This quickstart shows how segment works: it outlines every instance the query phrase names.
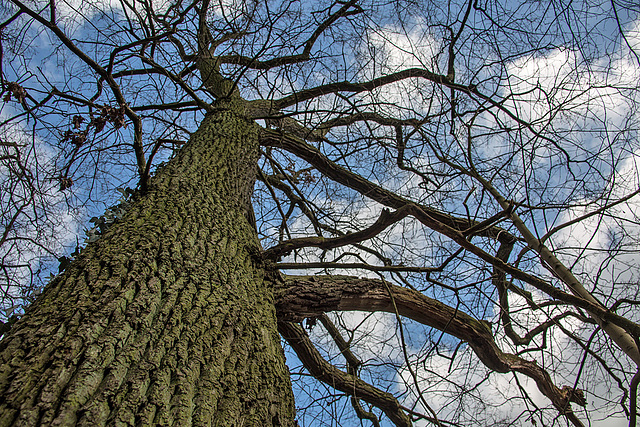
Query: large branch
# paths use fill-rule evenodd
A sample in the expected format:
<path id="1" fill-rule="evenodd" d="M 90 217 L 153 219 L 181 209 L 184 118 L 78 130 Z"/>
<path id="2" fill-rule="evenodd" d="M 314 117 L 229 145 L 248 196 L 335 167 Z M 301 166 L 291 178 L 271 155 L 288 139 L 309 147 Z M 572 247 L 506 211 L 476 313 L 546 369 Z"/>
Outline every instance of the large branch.
<path id="1" fill-rule="evenodd" d="M 299 91 L 293 94 L 274 101 L 274 106 L 278 109 L 284 108 L 309 100 L 322 96 L 341 92 L 358 93 L 370 91 L 383 86 L 410 78 L 422 77 L 435 82 L 443 84 L 447 83 L 447 77 L 436 74 L 424 69 L 412 68 L 383 76 L 366 82 L 356 83 L 345 81 L 326 84 L 312 88 Z"/>
<path id="2" fill-rule="evenodd" d="M 355 83 L 348 81 L 330 83 L 299 91 L 272 102 L 275 108 L 280 109 L 295 105 L 308 100 L 327 95 L 346 92 L 355 94 L 365 92 L 369 92 L 383 86 L 411 78 L 421 78 L 448 88 L 453 91 L 464 93 L 476 99 L 479 104 L 486 103 L 501 111 L 517 123 L 530 130 L 534 135 L 552 143 L 556 147 L 560 148 L 555 141 L 543 135 L 534 128 L 532 124 L 524 120 L 504 105 L 504 100 L 496 100 L 478 90 L 477 86 L 473 84 L 466 85 L 454 82 L 451 77 L 438 74 L 422 68 L 410 68 L 365 82 Z M 566 156 L 568 154 L 563 150 Z"/>
<path id="3" fill-rule="evenodd" d="M 397 265 L 375 265 L 364 263 L 347 262 L 343 263 L 334 261 L 328 261 L 326 262 L 310 262 L 306 263 L 302 262 L 298 263 L 279 263 L 275 264 L 276 268 L 283 270 L 319 269 L 350 269 L 348 270 L 360 269 L 378 272 L 400 272 L 427 273 L 440 272 L 443 270 L 443 266 L 433 267 L 424 267 Z"/>
<path id="4" fill-rule="evenodd" d="M 299 138 L 285 134 L 275 130 L 263 129 L 260 137 L 262 145 L 275 147 L 283 149 L 297 156 L 312 165 L 325 176 L 387 207 L 399 209 L 413 202 L 391 191 L 387 190 L 340 166 L 330 160 L 316 148 L 308 144 Z M 478 224 L 478 222 L 453 216 L 425 206 L 420 207 L 435 219 L 457 230 L 465 230 Z M 502 241 L 514 241 L 518 239 L 500 227 L 492 226 L 477 233 L 477 235 L 493 238 Z"/>
<path id="5" fill-rule="evenodd" d="M 599 313 L 609 313 L 608 308 L 594 297 L 591 292 L 586 289 L 569 268 L 565 266 L 543 242 L 531 232 L 525 223 L 515 211 L 510 209 L 510 204 L 490 182 L 475 172 L 474 177 L 491 193 L 505 211 L 509 210 L 509 217 L 527 243 L 540 257 L 544 262 L 545 266 L 569 288 L 573 294 L 597 307 L 597 311 L 587 309 L 594 319 L 619 347 L 627 355 L 640 367 L 640 349 L 637 342 L 639 336 L 638 327 L 634 330 L 617 323 L 613 324 Z"/>
<path id="6" fill-rule="evenodd" d="M 421 120 L 415 119 L 398 119 L 384 116 L 374 112 L 359 112 L 342 116 L 329 120 L 319 125 L 317 129 L 330 129 L 334 127 L 347 126 L 362 121 L 369 121 L 377 123 L 384 126 L 419 126 L 427 120 L 425 119 Z"/>
<path id="7" fill-rule="evenodd" d="M 571 410 L 570 401 L 582 406 L 586 404 L 582 391 L 565 386 L 561 389 L 556 386 L 547 372 L 534 361 L 529 361 L 517 356 L 503 352 L 498 348 L 489 325 L 439 301 L 427 297 L 416 291 L 387 283 L 380 280 L 345 276 L 285 276 L 283 285 L 276 289 L 276 309 L 280 321 L 298 321 L 310 317 L 315 318 L 328 311 L 350 311 L 385 312 L 396 313 L 456 337 L 468 343 L 485 366 L 498 373 L 518 372 L 534 380 L 542 393 L 549 398 L 558 411 L 564 415 L 576 425 L 583 425 Z"/>
<path id="8" fill-rule="evenodd" d="M 521 270 L 485 251 L 468 240 L 467 230 L 481 228 L 471 234 L 493 238 L 503 243 L 513 242 L 519 239 L 498 226 L 481 227 L 479 222 L 458 218 L 429 207 L 418 205 L 355 174 L 332 162 L 317 149 L 296 137 L 264 128 L 260 136 L 262 145 L 281 148 L 299 157 L 312 165 L 327 177 L 352 189 L 367 197 L 384 205 L 398 209 L 409 207 L 411 215 L 427 227 L 450 238 L 466 250 L 508 274 L 533 286 L 554 298 L 584 309 L 604 321 L 616 324 L 634 336 L 640 337 L 640 325 L 607 309 L 598 303 L 585 298 L 581 295 L 573 295 L 555 287 L 541 278 Z M 504 212 L 509 212 L 513 209 L 507 204 L 503 204 Z"/>

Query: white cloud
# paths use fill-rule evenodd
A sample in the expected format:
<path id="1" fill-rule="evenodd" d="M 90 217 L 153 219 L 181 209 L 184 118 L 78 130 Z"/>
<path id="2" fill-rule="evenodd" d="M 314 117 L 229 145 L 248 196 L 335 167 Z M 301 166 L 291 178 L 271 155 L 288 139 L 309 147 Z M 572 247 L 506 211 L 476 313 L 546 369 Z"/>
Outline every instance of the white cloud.
<path id="1" fill-rule="evenodd" d="M 606 119 L 606 124 L 611 128 L 620 129 L 625 126 L 625 118 L 638 100 L 633 92 L 640 77 L 640 69 L 634 56 L 621 53 L 627 50 L 621 46 L 620 54 L 608 55 L 597 61 L 587 61 L 579 51 L 564 47 L 560 47 L 542 54 L 536 53 L 508 63 L 507 72 L 509 76 L 508 87 L 511 100 L 507 105 L 516 109 L 520 118 L 531 123 L 552 121 L 556 127 L 571 127 L 573 123 L 567 117 L 588 123 L 602 124 Z M 550 115 L 559 108 L 565 113 L 557 118 Z M 630 31 L 630 39 L 634 44 L 638 31 Z"/>
<path id="2" fill-rule="evenodd" d="M 54 151 L 37 137 L 31 139 L 29 130 L 19 123 L 6 123 L 0 130 L 0 140 L 17 144 L 17 147 L 5 146 L 0 147 L 1 155 L 6 156 L 0 167 L 0 214 L 3 226 L 11 228 L 2 229 L 7 238 L 0 247 L 0 257 L 5 268 L 0 279 L 0 286 L 3 297 L 0 301 L 0 310 L 12 306 L 16 302 L 12 298 L 19 298 L 33 290 L 31 287 L 39 284 L 31 281 L 38 270 L 45 269 L 43 262 L 54 260 L 50 252 L 60 255 L 67 253 L 66 248 L 76 243 L 78 219 L 84 212 L 69 210 L 64 193 L 60 192 L 58 180 L 52 179 L 54 167 Z M 6 107 L 0 114 L 0 120 L 5 121 L 8 113 Z"/>
<path id="3" fill-rule="evenodd" d="M 619 53 L 598 63 L 587 63 L 578 52 L 563 48 L 523 58 L 508 64 L 511 85 L 508 89 L 518 93 L 509 107 L 518 109 L 519 117 L 532 122 L 551 122 L 555 129 L 571 131 L 577 145 L 572 153 L 588 154 L 602 142 L 580 131 L 603 129 L 602 133 L 614 138 L 624 132 L 631 122 L 638 122 L 634 108 L 638 101 L 636 92 L 640 78 L 640 66 L 625 46 L 621 46 Z M 428 404 L 445 420 L 480 418 L 479 424 L 499 425 L 501 420 L 513 422 L 517 425 L 532 425 L 529 411 L 534 411 L 538 425 L 554 425 L 557 412 L 546 397 L 540 393 L 534 381 L 518 374 L 519 388 L 512 374 L 489 374 L 469 348 L 463 347 L 452 362 L 453 353 L 434 354 L 419 364 L 412 365 L 419 378 L 419 386 Z M 640 260 L 637 255 L 640 244 L 640 195 L 609 210 L 607 215 L 597 215 L 556 233 L 549 243 L 564 262 L 582 278 L 588 288 L 595 286 L 600 299 L 608 296 L 608 303 L 625 296 L 638 299 L 640 276 Z M 586 410 L 573 406 L 579 417 L 591 426 L 614 427 L 629 425 L 619 403 L 622 392 L 592 357 L 588 357 L 577 387 L 585 389 L 587 400 Z M 523 357 L 537 360 L 545 366 L 558 386 L 573 386 L 584 352 L 560 328 L 554 327 L 546 334 L 546 350 L 525 353 Z M 634 139 L 625 144 L 611 145 L 607 155 L 613 157 L 611 174 L 599 184 L 602 190 L 608 190 L 609 201 L 617 200 L 640 188 L 640 148 Z M 532 312 L 520 297 L 511 297 L 512 319 L 517 330 L 523 332 L 560 313 L 560 307 Z M 595 198 L 572 201 L 583 206 L 564 210 L 554 223 L 542 221 L 541 234 L 555 226 L 598 209 L 605 201 Z M 555 173 L 547 168 L 549 151 L 536 147 L 532 174 L 541 176 Z M 574 318 L 565 318 L 560 322 L 566 330 L 586 339 L 593 330 Z M 630 369 L 630 361 L 623 356 L 597 350 L 616 369 Z M 627 32 L 629 44 L 640 49 L 640 20 L 632 31 Z M 515 350 L 504 333 L 495 337 L 499 346 L 507 351 Z M 414 394 L 406 398 L 405 405 L 416 404 L 419 411 L 429 414 Z M 496 145 L 487 147 L 485 154 L 489 159 L 508 147 Z M 406 366 L 399 374 L 400 381 L 411 385 L 413 380 Z M 572 190 L 571 183 L 559 183 L 566 186 L 559 194 L 561 198 Z M 550 112 L 561 107 L 566 115 L 551 118 Z M 508 196 L 514 198 L 519 189 L 510 187 Z M 425 357 L 411 350 L 411 360 Z M 607 340 L 600 332 L 593 342 Z M 533 404 L 522 398 L 523 391 L 530 397 Z M 547 409 L 540 415 L 533 405 Z M 612 249 L 618 250 L 614 259 L 609 257 Z M 534 299 L 541 300 L 545 296 L 534 293 Z M 537 344 L 543 344 L 539 335 Z M 636 321 L 640 318 L 636 309 Z"/>
<path id="4" fill-rule="evenodd" d="M 372 79 L 378 77 L 382 74 L 390 74 L 406 68 L 416 67 L 438 72 L 438 54 L 441 49 L 442 42 L 434 37 L 423 25 L 416 24 L 412 30 L 388 26 L 369 30 L 361 45 L 359 56 L 366 65 L 362 70 L 362 79 Z M 404 109 L 409 109 L 426 115 L 429 108 L 436 109 L 437 98 L 431 96 L 431 85 L 423 79 L 406 79 L 399 82 L 387 85 L 380 89 L 361 95 L 365 102 L 370 102 L 378 108 L 395 110 L 390 114 L 396 115 Z M 406 96 L 409 92 L 413 96 Z"/>
<path id="5" fill-rule="evenodd" d="M 634 285 L 640 283 L 640 259 L 636 256 L 640 242 L 640 194 L 607 210 L 605 214 L 596 214 L 561 230 L 552 237 L 553 244 L 567 265 L 573 265 L 575 270 L 590 287 L 595 286 L 597 294 L 608 295 L 607 303 L 611 304 L 615 299 L 626 297 L 634 299 L 638 297 L 638 291 Z M 629 195 L 640 188 L 640 147 L 636 152 L 628 154 L 612 178 L 608 202 L 610 203 Z M 565 210 L 558 223 L 566 223 L 596 211 L 605 201 L 584 199 L 584 206 Z"/>
<path id="6" fill-rule="evenodd" d="M 436 58 L 441 48 L 442 42 L 436 38 L 422 26 L 417 26 L 411 31 L 400 28 L 386 26 L 380 29 L 370 29 L 367 42 L 367 49 L 372 49 L 374 58 L 382 63 L 382 68 L 392 72 L 405 68 L 418 67 L 432 70 L 437 68 Z"/>

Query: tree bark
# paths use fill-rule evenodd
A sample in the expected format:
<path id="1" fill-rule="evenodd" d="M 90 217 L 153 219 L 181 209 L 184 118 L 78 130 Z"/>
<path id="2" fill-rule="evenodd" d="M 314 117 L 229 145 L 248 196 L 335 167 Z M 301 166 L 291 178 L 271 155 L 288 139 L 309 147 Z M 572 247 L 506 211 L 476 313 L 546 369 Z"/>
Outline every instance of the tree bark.
<path id="1" fill-rule="evenodd" d="M 260 250 L 256 232 L 246 219 L 257 166 L 258 150 L 258 126 L 230 109 L 211 112 L 181 152 L 152 178 L 148 192 L 135 201 L 124 218 L 81 254 L 62 275 L 54 279 L 0 344 L 0 426 L 208 425 L 229 426 L 294 426 L 294 407 L 290 381 L 278 335 L 272 290 L 255 255 Z"/>

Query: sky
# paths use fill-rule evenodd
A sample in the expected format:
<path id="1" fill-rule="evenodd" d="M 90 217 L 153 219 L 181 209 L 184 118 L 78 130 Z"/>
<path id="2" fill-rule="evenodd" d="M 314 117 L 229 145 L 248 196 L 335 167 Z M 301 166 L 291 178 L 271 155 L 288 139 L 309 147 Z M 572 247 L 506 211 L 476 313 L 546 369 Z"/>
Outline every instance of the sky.
<path id="1" fill-rule="evenodd" d="M 486 112 L 475 117 L 474 151 L 482 171 L 492 174 L 498 161 L 510 164 L 494 175 L 509 198 L 537 205 L 569 201 L 574 207 L 534 213 L 528 218 L 540 237 L 555 226 L 595 210 L 604 204 L 603 193 L 612 201 L 639 189 L 637 134 L 619 132 L 637 123 L 638 82 L 640 78 L 640 64 L 629 48 L 640 49 L 640 20 L 623 23 L 627 40 L 600 35 L 594 44 L 582 46 L 538 35 L 539 51 L 502 58 L 500 46 L 483 46 L 479 30 L 463 34 L 460 43 L 471 52 L 469 62 L 460 65 L 459 82 L 479 82 L 482 90 L 496 90 L 496 96 L 506 96 L 506 86 L 514 94 L 503 104 L 524 120 L 567 136 L 559 143 L 576 161 L 571 172 L 563 167 L 562 150 L 551 144 L 537 146 L 534 140 L 519 140 L 505 129 L 513 124 L 506 115 Z M 454 411 L 469 412 L 481 407 L 489 417 L 521 419 L 520 413 L 533 405 L 550 406 L 529 380 L 518 379 L 532 400 L 517 399 L 503 406 L 497 392 L 518 396 L 513 376 L 494 374 L 487 377 L 485 368 L 467 369 L 475 361 L 466 345 L 455 350 L 455 341 L 445 337 L 439 354 L 423 361 L 432 341 L 438 341 L 438 334 L 406 321 L 408 360 L 421 360 L 412 368 L 433 409 L 444 417 Z M 548 245 L 609 303 L 619 296 L 620 284 L 636 284 L 639 204 L 635 197 L 611 210 L 612 215 L 596 215 L 576 225 L 563 228 L 550 238 Z M 347 56 L 343 72 L 366 78 L 408 67 L 446 70 L 445 29 L 430 25 L 429 16 L 415 16 L 404 26 L 394 25 L 390 17 L 362 37 L 353 56 Z M 46 231 L 56 252 L 65 246 L 70 253 L 89 225 L 85 220 L 100 213 L 120 196 L 114 187 L 131 181 L 121 178 L 132 169 L 117 163 L 114 157 L 96 157 L 97 162 L 109 162 L 111 178 L 79 195 L 95 203 L 66 210 L 66 195 L 58 191 L 56 182 L 40 180 L 48 197 L 41 202 L 58 221 Z M 352 313 L 334 318 L 346 331 L 354 329 L 354 346 L 363 360 L 396 364 L 396 369 L 373 369 L 372 380 L 389 387 L 413 381 L 404 356 L 397 348 L 398 326 L 395 316 Z M 407 220 L 389 230 L 375 244 L 394 261 L 417 262 L 437 256 L 450 248 L 447 242 Z M 410 80 L 355 99 L 364 104 L 374 98 L 389 103 L 380 111 L 404 114 L 427 114 L 438 107 L 443 98 L 429 87 Z M 336 201 L 330 187 L 311 191 L 316 203 L 356 224 L 371 224 L 379 214 L 382 207 L 363 198 L 355 199 L 346 196 Z M 563 333 L 555 329 L 547 339 L 553 344 L 546 352 L 559 384 L 571 384 L 576 375 L 574 359 L 563 365 L 560 358 L 579 354 Z M 374 163 L 364 149 L 361 163 L 353 164 L 353 169 L 386 186 L 413 195 L 423 184 L 419 178 L 400 173 L 391 177 L 385 170 L 373 175 Z M 61 2 L 58 14 L 65 30 L 79 39 L 98 11 L 86 2 Z M 43 166 L 61 160 L 35 136 L 24 143 L 29 160 Z M 434 139 L 441 138 L 454 156 L 465 130 L 440 128 L 435 121 L 426 127 Z M 591 425 L 624 425 L 624 419 L 607 418 L 613 408 L 592 395 Z M 472 192 L 468 183 L 439 182 L 441 193 L 457 195 L 451 203 L 457 203 L 467 191 L 472 204 L 481 205 L 480 191 Z M 54 82 L 61 77 L 56 57 L 36 52 L 30 66 L 41 61 L 43 75 Z M 412 165 L 429 170 L 435 159 L 418 143 L 410 148 Z M 462 298 L 464 309 L 497 322 L 498 306 L 484 307 L 482 314 L 473 300 Z M 531 326 L 556 313 L 551 309 L 536 319 L 523 310 L 516 323 Z M 25 260 L 36 260 L 27 267 L 38 270 L 41 254 L 28 245 L 20 253 Z M 527 40 L 527 35 L 517 31 L 509 41 L 503 33 L 497 38 L 507 49 Z M 130 136 L 126 132 L 105 135 L 103 149 L 117 149 L 117 142 Z M 446 197 L 425 190 L 420 201 L 448 207 Z M 309 233 L 309 225 L 299 214 L 288 227 L 295 233 Z M 312 332 L 329 357 L 336 353 L 317 328 Z M 2 131 L 30 134 L 29 122 L 24 120 Z M 483 129 L 497 121 L 505 126 L 504 132 L 483 136 Z M 595 367 L 586 383 L 610 385 Z M 464 401 L 457 399 L 455 382 L 472 386 Z M 610 20 L 593 23 L 604 34 L 617 31 Z M 274 81 L 297 88 L 306 83 L 281 76 Z M 469 24 L 478 30 L 483 25 L 482 13 L 475 11 Z M 577 334 L 584 334 L 580 324 L 567 320 L 562 326 Z M 470 266 L 461 262 L 456 271 L 471 282 Z M 613 248 L 620 251 L 615 260 L 607 259 L 601 250 Z M 3 121 L 16 112 L 7 103 L 0 114 Z M 456 301 L 450 293 L 427 290 L 449 302 Z M 311 81 L 323 79 L 322 67 L 316 68 Z M 320 408 L 338 417 L 337 405 Z M 511 349 L 506 337 L 496 336 L 504 349 Z M 497 72 L 503 72 L 500 89 L 492 76 Z M 42 46 L 51 47 L 45 34 L 38 34 Z M 412 406 L 416 397 L 405 394 L 403 402 Z M 562 114 L 551 118 L 548 112 L 562 106 Z M 456 13 L 434 6 L 433 14 Z M 372 255 L 360 254 L 366 262 L 378 262 Z M 361 271 L 340 271 L 340 274 L 366 275 Z M 306 260 L 314 260 L 318 253 L 309 250 Z M 300 393 L 312 386 L 301 380 Z M 520 147 L 526 147 L 532 155 L 518 154 Z M 508 2 L 500 5 L 509 11 L 516 3 Z M 47 271 L 56 270 L 56 262 L 49 262 Z M 538 422 L 554 422 L 552 414 L 546 417 Z M 317 419 L 304 425 L 326 425 Z M 357 63 L 356 58 L 369 58 L 369 62 Z M 566 22 L 579 22 L 577 14 Z M 275 233 L 272 223 L 265 234 Z M 22 234 L 29 235 L 34 232 L 27 227 Z M 118 2 L 110 3 L 117 14 Z M 611 150 L 601 149 L 608 142 Z M 513 299 L 514 307 L 523 302 Z"/>
<path id="2" fill-rule="evenodd" d="M 640 48 L 640 21 L 628 22 L 625 27 L 626 40 L 599 58 L 586 58 L 580 50 L 564 45 L 538 53 L 519 57 L 505 64 L 511 91 L 521 94 L 509 100 L 509 106 L 519 112 L 522 119 L 534 123 L 548 121 L 550 107 L 563 106 L 566 115 L 551 121 L 551 127 L 574 134 L 566 141 L 574 159 L 583 160 L 608 138 L 620 136 L 629 124 L 637 122 L 637 83 L 640 79 L 640 64 L 629 48 Z M 562 425 L 563 421 L 554 419 L 553 408 L 542 417 L 527 415 L 536 405 L 543 408 L 551 406 L 532 381 L 519 375 L 517 380 L 530 399 L 515 399 L 504 405 L 504 396 L 520 396 L 514 375 L 488 374 L 482 366 L 470 371 L 469 366 L 477 365 L 469 348 L 464 346 L 452 363 L 453 348 L 449 354 L 431 357 L 426 364 L 416 363 L 412 368 L 431 407 L 445 419 L 452 414 L 482 409 L 498 420 L 517 420 L 514 425 L 553 424 Z M 640 199 L 633 197 L 608 211 L 607 215 L 594 214 L 590 218 L 557 231 L 547 243 L 581 278 L 610 304 L 617 298 L 629 294 L 629 287 L 637 287 L 638 256 L 637 252 Z M 513 190 L 518 195 L 543 204 L 568 197 L 576 205 L 568 209 L 556 210 L 554 214 L 537 223 L 535 231 L 541 236 L 554 227 L 597 210 L 610 201 L 632 194 L 640 187 L 638 168 L 639 147 L 636 140 L 611 143 L 612 151 L 585 164 L 576 163 L 572 172 L 581 177 L 589 177 L 595 168 L 603 177 L 600 188 L 609 198 L 603 201 L 601 193 L 579 195 L 571 184 L 563 185 L 568 172 L 556 169 L 553 149 L 541 147 L 522 171 L 529 174 L 556 189 L 550 194 L 525 194 L 522 179 Z M 434 56 L 441 48 L 428 29 L 417 24 L 409 29 L 384 28 L 369 35 L 368 40 L 378 52 L 384 52 L 388 69 L 392 71 L 405 67 L 434 66 Z M 398 374 L 401 383 L 412 384 L 413 378 L 397 346 L 389 345 L 387 340 L 397 337 L 397 325 L 392 315 L 382 314 L 372 316 L 362 313 L 339 318 L 346 323 L 345 331 L 354 329 L 356 334 L 370 340 L 354 339 L 356 347 L 363 360 L 392 360 L 403 365 Z M 629 425 L 621 409 L 602 398 L 614 399 L 621 394 L 619 390 L 608 395 L 609 381 L 601 370 L 595 368 L 579 378 L 593 393 L 587 394 L 588 412 L 580 414 L 588 425 L 609 427 Z M 547 339 L 552 345 L 544 356 L 533 353 L 526 358 L 547 357 L 556 370 L 551 374 L 558 385 L 573 385 L 582 354 L 565 334 L 556 328 Z M 402 96 L 409 83 L 395 85 L 381 95 L 391 104 L 411 108 L 411 99 Z M 529 311 L 514 315 L 514 323 L 531 327 L 560 311 L 549 310 L 533 317 Z M 499 157 L 508 146 L 487 144 L 482 153 L 487 157 Z M 579 336 L 587 333 L 577 320 L 562 321 L 565 328 Z M 385 241 L 402 241 L 406 230 L 402 227 L 395 227 Z M 426 251 L 432 243 L 424 236 L 409 243 Z M 609 259 L 604 251 L 620 242 L 619 252 L 614 260 Z M 424 347 L 408 348 L 412 361 L 423 360 L 419 353 Z M 360 218 L 376 218 L 367 205 L 361 207 Z M 506 351 L 512 346 L 503 334 L 496 337 Z M 466 384 L 469 390 L 464 400 L 460 400 L 460 384 Z M 366 272 L 340 270 L 339 274 L 372 275 Z M 416 396 L 407 396 L 404 404 L 415 403 Z M 514 296 L 512 306 L 526 306 Z M 425 410 L 421 402 L 417 402 L 418 409 Z M 415 334 L 425 333 L 416 327 Z M 497 315 L 499 309 L 496 304 L 493 311 Z"/>

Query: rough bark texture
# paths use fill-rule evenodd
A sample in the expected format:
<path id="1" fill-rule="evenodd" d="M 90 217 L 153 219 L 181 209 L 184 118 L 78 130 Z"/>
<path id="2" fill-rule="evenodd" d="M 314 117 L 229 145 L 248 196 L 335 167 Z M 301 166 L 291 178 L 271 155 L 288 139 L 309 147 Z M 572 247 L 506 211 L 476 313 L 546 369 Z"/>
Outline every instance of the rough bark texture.
<path id="1" fill-rule="evenodd" d="M 91 426 L 114 425 L 216 425 L 221 426 L 294 425 L 294 407 L 289 377 L 277 332 L 273 296 L 259 264 L 254 259 L 258 249 L 257 235 L 246 219 L 255 174 L 258 153 L 256 125 L 229 110 L 218 110 L 208 116 L 179 155 L 163 168 L 151 182 L 150 191 L 135 202 L 123 220 L 82 253 L 63 275 L 55 279 L 0 344 L 0 426 L 71 425 Z"/>

